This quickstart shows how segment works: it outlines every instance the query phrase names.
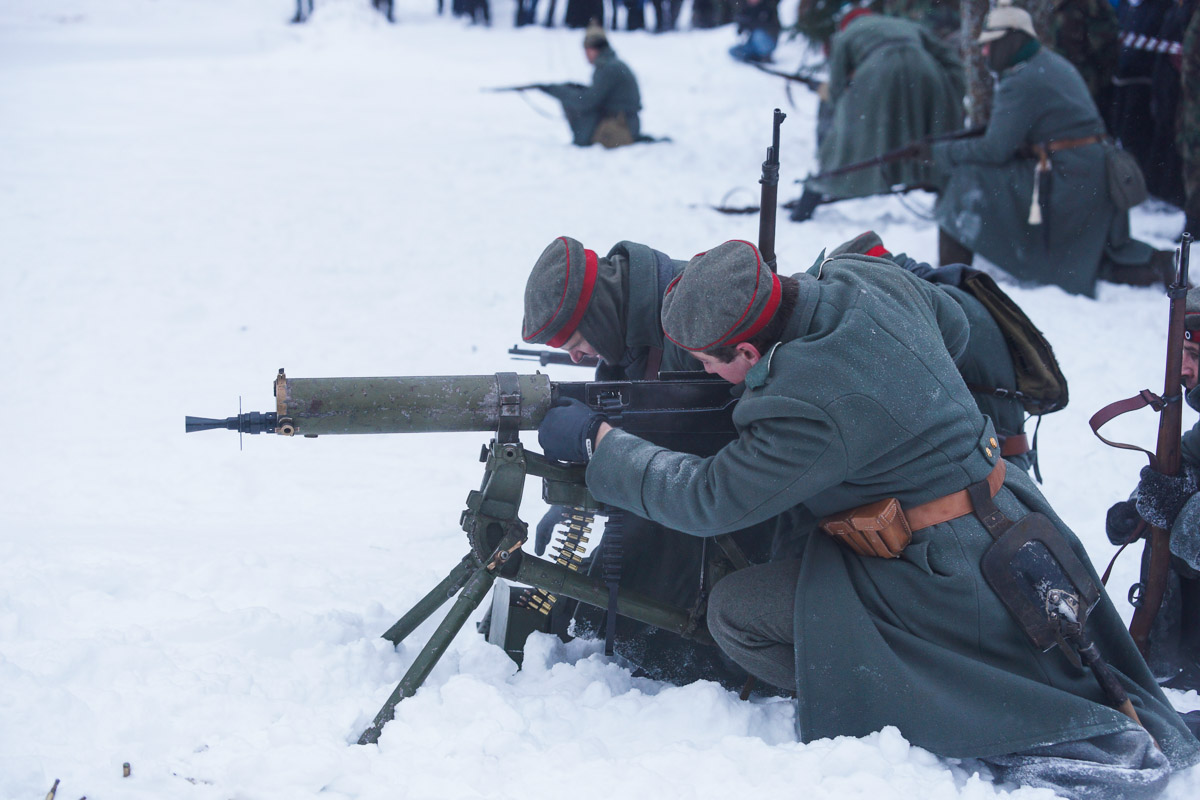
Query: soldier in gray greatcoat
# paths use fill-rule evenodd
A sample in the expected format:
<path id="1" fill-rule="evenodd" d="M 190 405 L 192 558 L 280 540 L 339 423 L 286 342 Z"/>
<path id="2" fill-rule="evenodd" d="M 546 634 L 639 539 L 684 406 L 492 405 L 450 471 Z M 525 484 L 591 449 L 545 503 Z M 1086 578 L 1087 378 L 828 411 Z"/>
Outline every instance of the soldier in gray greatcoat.
<path id="1" fill-rule="evenodd" d="M 965 80 L 962 63 L 955 51 L 923 26 L 910 20 L 878 15 L 860 7 L 841 20 L 841 30 L 832 38 L 828 98 L 833 107 L 831 125 L 819 144 L 820 171 L 825 172 L 885 154 L 929 136 L 955 131 L 962 127 Z M 791 207 L 790 217 L 794 222 L 808 219 L 819 204 L 835 200 L 887 193 L 896 185 L 937 189 L 946 179 L 930 165 L 909 159 L 806 182 L 803 195 Z"/>
<path id="2" fill-rule="evenodd" d="M 1094 296 L 1096 279 L 1144 285 L 1169 279 L 1170 256 L 1130 237 L 1128 212 L 1118 210 L 1109 197 L 1103 122 L 1083 80 L 1066 60 L 1038 43 L 1028 12 L 1002 3 L 990 12 L 979 40 L 983 42 L 990 69 L 999 74 L 990 121 L 983 137 L 932 144 L 930 156 L 939 168 L 952 175 L 936 206 L 941 263 L 970 263 L 972 252 L 977 252 L 1018 279 L 1059 286 L 1072 293 Z"/>
<path id="3" fill-rule="evenodd" d="M 610 45 L 602 28 L 590 27 L 584 37 L 585 56 L 594 67 L 592 85 L 587 87 L 571 83 L 541 85 L 536 87 L 560 101 L 573 135 L 573 143 L 578 146 L 588 146 L 597 142 L 608 149 L 638 142 L 641 136 L 639 112 L 642 108 L 638 83 L 631 69 L 619 59 Z"/>
<path id="4" fill-rule="evenodd" d="M 621 240 L 602 257 L 572 237 L 561 236 L 552 241 L 538 258 L 526 284 L 522 337 L 526 342 L 549 345 L 567 351 L 577 363 L 585 356 L 599 356 L 596 381 L 657 380 L 660 372 L 695 371 L 699 366 L 689 353 L 663 337 L 660 321 L 663 294 L 687 263 L 639 243 Z M 677 607 L 692 608 L 699 604 L 698 585 L 709 586 L 731 569 L 718 550 L 695 538 L 629 514 L 624 522 L 620 558 L 620 585 Z M 625 617 L 618 617 L 614 642 L 615 650 L 653 678 L 683 684 L 702 679 L 719 681 L 729 688 L 740 688 L 747 676 L 715 647 L 700 644 Z M 554 505 L 537 526 L 534 551 L 541 556 L 568 509 Z M 576 633 L 603 636 L 603 613 L 582 604 L 573 614 Z M 772 543 L 767 536 L 736 537 L 751 561 L 767 561 Z M 599 575 L 611 542 L 604 538 L 590 557 L 589 574 Z"/>
<path id="5" fill-rule="evenodd" d="M 893 515 L 885 532 L 908 526 L 911 541 L 889 536 L 883 549 L 854 547 L 854 537 L 810 533 L 799 558 L 735 571 L 713 589 L 708 627 L 729 655 L 762 680 L 796 690 L 801 741 L 844 735 L 863 736 L 892 724 L 912 743 L 946 757 L 982 759 L 1002 779 L 1048 787 L 1069 798 L 1150 797 L 1163 790 L 1170 772 L 1200 760 L 1200 748 L 1153 680 L 1110 601 L 1102 594 L 1086 626 L 1135 705 L 1140 724 L 1112 706 L 1093 678 L 1059 652 L 1036 647 L 981 574 L 981 558 L 991 545 L 995 515 L 968 497 L 984 498 L 1011 521 L 1040 511 L 1098 585 L 1083 548 L 1021 470 L 1004 468 L 991 423 L 980 415 L 953 362 L 968 339 L 965 313 L 948 295 L 887 261 L 853 254 L 829 258 L 790 278 L 771 274 L 753 244 L 730 241 L 692 259 L 663 301 L 664 334 L 715 373 L 745 388 L 733 415 L 739 438 L 712 457 L 702 458 L 660 448 L 613 427 L 585 406 L 567 403 L 551 409 L 538 432 L 548 456 L 588 461 L 587 484 L 597 499 L 697 536 L 710 536 L 776 516 L 801 503 L 817 515 L 856 520 L 849 512 L 891 497 L 903 511 L 904 525 Z"/>

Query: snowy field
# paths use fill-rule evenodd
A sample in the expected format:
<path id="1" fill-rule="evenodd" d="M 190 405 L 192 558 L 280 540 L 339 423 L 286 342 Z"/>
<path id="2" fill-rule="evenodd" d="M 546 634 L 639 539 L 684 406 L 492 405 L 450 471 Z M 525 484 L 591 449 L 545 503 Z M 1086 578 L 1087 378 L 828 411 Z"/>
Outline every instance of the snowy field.
<path id="1" fill-rule="evenodd" d="M 1000 787 L 911 746 L 892 728 L 864 738 L 795 743 L 788 701 L 744 701 L 708 682 L 678 688 L 634 677 L 593 643 L 534 636 L 520 673 L 500 650 L 464 632 L 415 698 L 403 702 L 376 747 L 353 744 L 412 660 L 431 623 L 397 651 L 378 636 L 441 578 L 466 550 L 458 519 L 468 490 L 478 487 L 480 434 L 283 439 L 182 433 L 182 416 L 271 410 L 271 382 L 281 366 L 293 377 L 466 374 L 529 369 L 504 353 L 519 337 L 524 277 L 549 239 L 567 233 L 603 253 L 618 239 L 640 240 L 681 258 L 730 238 L 756 238 L 757 218 L 715 214 L 710 203 L 753 204 L 774 106 L 784 106 L 782 200 L 813 166 L 815 98 L 799 89 L 790 108 L 781 83 L 730 61 L 733 28 L 671 34 L 613 33 L 610 41 L 641 78 L 644 131 L 674 142 L 609 151 L 575 148 L 554 103 L 542 95 L 481 94 L 480 87 L 590 78 L 577 31 L 512 28 L 512 0 L 494 0 L 491 30 L 435 14 L 433 1 L 397 3 L 397 25 L 388 25 L 362 0 L 319 0 L 311 24 L 291 27 L 292 0 L 5 0 L 0 7 L 0 417 L 8 424 L 0 467 L 0 799 L 39 800 L 61 778 L 58 797 L 211 799 L 628 797 L 983 798 L 1049 798 L 1047 790 Z M 1131 490 L 1142 460 L 1097 442 L 1085 422 L 1098 407 L 1147 387 L 1161 391 L 1166 302 L 1161 291 L 1103 286 L 1097 301 L 1013 285 L 1009 290 L 1052 340 L 1071 384 L 1071 406 L 1045 420 L 1040 436 L 1046 494 L 1103 567 L 1113 552 L 1103 533 L 1104 510 Z M 922 197 L 857 200 L 822 209 L 806 224 L 779 223 L 780 269 L 804 270 L 821 250 L 873 226 L 892 250 L 932 260 L 936 235 Z M 1144 205 L 1133 212 L 1135 233 L 1164 248 L 1180 230 L 1183 215 Z M 1157 421 L 1149 412 L 1110 426 L 1116 437 L 1152 444 Z M 1170 797 L 1200 797 L 1200 771 L 1174 777 Z M 1133 554 L 1118 562 L 1112 584 L 1119 599 L 1137 574 Z M 788 68 L 804 57 L 800 44 L 787 43 L 777 61 Z M 522 516 L 535 521 L 543 511 L 533 485 Z M 1200 708 L 1196 694 L 1173 693 L 1180 710 Z M 552 377 L 583 380 L 584 372 L 561 366 Z"/>

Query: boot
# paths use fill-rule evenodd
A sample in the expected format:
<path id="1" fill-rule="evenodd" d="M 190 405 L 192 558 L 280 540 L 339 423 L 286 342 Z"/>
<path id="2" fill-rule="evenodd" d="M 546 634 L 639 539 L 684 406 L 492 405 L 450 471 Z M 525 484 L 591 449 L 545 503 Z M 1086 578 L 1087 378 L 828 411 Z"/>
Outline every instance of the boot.
<path id="1" fill-rule="evenodd" d="M 1130 265 L 1115 263 L 1105 256 L 1097 277 L 1110 283 L 1137 286 L 1170 285 L 1175 279 L 1174 255 L 1171 251 L 1154 250 L 1146 264 Z"/>
<path id="2" fill-rule="evenodd" d="M 945 231 L 939 227 L 938 232 L 938 246 L 939 266 L 944 266 L 952 264 L 959 264 L 970 265 L 973 260 L 974 252 L 959 242 Z"/>
<path id="3" fill-rule="evenodd" d="M 789 215 L 790 221 L 801 222 L 809 220 L 812 216 L 816 207 L 826 201 L 823 194 L 806 189 L 800 198 L 785 205 L 790 211 Z"/>

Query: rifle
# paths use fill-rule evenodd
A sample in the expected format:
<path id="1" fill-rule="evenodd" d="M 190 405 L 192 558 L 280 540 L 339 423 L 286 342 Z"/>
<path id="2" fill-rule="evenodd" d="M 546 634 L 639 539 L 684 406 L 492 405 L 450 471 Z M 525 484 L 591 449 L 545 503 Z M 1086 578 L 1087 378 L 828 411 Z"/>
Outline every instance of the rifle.
<path id="1" fill-rule="evenodd" d="M 612 588 L 605 582 L 579 573 L 569 554 L 561 553 L 553 562 L 525 556 L 522 549 L 529 527 L 517 516 L 527 475 L 543 479 L 542 497 L 548 504 L 575 507 L 584 530 L 594 516 L 616 512 L 599 504 L 589 493 L 584 480 L 585 466 L 560 463 L 523 447 L 518 431 L 535 429 L 559 398 L 575 398 L 604 413 L 624 429 L 663 446 L 704 456 L 713 454 L 736 437 L 731 414 L 737 401 L 724 381 L 688 378 L 655 381 L 551 382 L 546 375 L 506 373 L 465 376 L 289 379 L 281 368 L 274 382 L 275 411 L 242 413 L 225 419 L 186 417 L 185 432 L 226 428 L 244 434 L 272 433 L 292 438 L 328 435 L 468 431 L 495 431 L 480 457 L 485 463 L 481 489 L 470 491 L 460 520 L 470 549 L 449 574 L 382 636 L 397 646 L 454 595 L 459 597 L 358 742 L 376 743 L 384 725 L 393 718 L 396 704 L 415 693 L 499 576 L 537 588 L 541 598 L 534 605 L 545 614 L 557 594 L 603 608 L 609 607 Z M 616 610 L 623 615 L 700 642 L 713 643 L 697 609 L 678 608 L 633 591 L 618 589 L 615 594 Z"/>
<path id="2" fill-rule="evenodd" d="M 772 144 L 767 150 L 766 157 L 762 165 L 762 173 L 759 181 L 762 187 L 761 194 L 758 242 L 761 255 L 772 272 L 777 272 L 775 247 L 779 173 L 780 169 L 780 128 L 787 115 L 779 109 L 774 109 Z"/>
<path id="3" fill-rule="evenodd" d="M 815 92 L 819 91 L 820 86 L 826 82 L 822 79 L 818 78 L 798 72 L 793 74 L 773 69 L 763 64 L 755 62 L 746 62 L 763 72 L 775 76 L 783 78 L 791 82 L 796 82 L 801 84 Z"/>
<path id="4" fill-rule="evenodd" d="M 971 138 L 983 135 L 986 131 L 985 125 L 945 134 L 928 136 L 897 149 L 885 153 L 878 156 L 819 173 L 796 181 L 798 184 L 837 176 L 893 162 L 914 158 L 920 153 L 923 145 L 966 138 Z"/>
<path id="5" fill-rule="evenodd" d="M 484 87 L 479 90 L 482 92 L 492 93 L 511 92 L 522 92 L 532 90 L 541 90 L 546 84 L 531 84 L 497 87 Z"/>
<path id="6" fill-rule="evenodd" d="M 479 90 L 482 92 L 494 93 L 505 92 L 522 92 L 532 90 L 544 90 L 552 84 L 542 83 L 498 87 L 484 87 Z M 581 90 L 588 88 L 586 85 L 575 82 L 566 82 L 559 84 L 553 84 L 565 86 L 572 89 Z"/>
<path id="7" fill-rule="evenodd" d="M 1181 467 L 1182 387 L 1182 361 L 1191 236 L 1185 232 L 1176 253 L 1177 267 L 1176 279 L 1167 290 L 1170 303 L 1167 339 L 1167 352 L 1163 394 L 1159 397 L 1146 389 L 1134 397 L 1112 403 L 1097 412 L 1088 422 L 1095 435 L 1110 446 L 1141 451 L 1148 455 L 1150 468 L 1165 475 L 1177 475 Z M 1135 609 L 1130 626 L 1130 634 L 1142 655 L 1147 657 L 1149 650 L 1149 634 L 1164 597 L 1170 564 L 1169 531 L 1145 524 L 1147 540 L 1143 552 L 1143 567 L 1139 582 L 1130 587 L 1129 598 Z M 1115 417 L 1147 405 L 1160 413 L 1159 426 L 1155 452 L 1151 453 L 1137 446 L 1110 441 L 1099 434 L 1099 428 Z"/>
<path id="8" fill-rule="evenodd" d="M 573 360 L 569 354 L 560 351 L 529 349 L 515 346 L 509 348 L 508 352 L 515 360 L 537 360 L 541 366 L 555 364 L 596 368 L 599 362 L 599 358 L 594 356 L 584 356 L 577 362 Z"/>

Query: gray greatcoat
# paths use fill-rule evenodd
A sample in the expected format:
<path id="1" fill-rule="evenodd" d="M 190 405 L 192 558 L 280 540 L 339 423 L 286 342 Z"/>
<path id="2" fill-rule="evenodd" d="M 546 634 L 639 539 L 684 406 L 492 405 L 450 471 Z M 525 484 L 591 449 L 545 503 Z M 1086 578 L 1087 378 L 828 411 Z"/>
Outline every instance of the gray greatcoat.
<path id="1" fill-rule="evenodd" d="M 831 127 L 819 145 L 820 169 L 825 171 L 869 159 L 910 144 L 926 136 L 957 130 L 962 127 L 965 80 L 962 64 L 955 52 L 923 26 L 909 20 L 868 14 L 853 20 L 848 27 L 833 38 L 829 83 L 830 100 L 834 107 Z M 935 187 L 943 184 L 945 176 L 912 158 L 807 183 L 806 188 L 838 199 L 886 193 L 894 185 Z"/>
<path id="2" fill-rule="evenodd" d="M 605 47 L 596 58 L 591 86 L 581 88 L 576 84 L 553 84 L 541 87 L 543 91 L 560 101 L 573 134 L 573 144 L 580 146 L 591 146 L 597 125 L 607 117 L 623 114 L 634 141 L 640 137 L 640 117 L 641 103 L 639 86 L 631 69 L 617 57 L 611 47 Z"/>
<path id="3" fill-rule="evenodd" d="M 1118 211 L 1108 196 L 1104 144 L 1096 143 L 1054 153 L 1051 157 L 1051 176 L 1040 198 L 1043 224 L 1029 224 L 1036 160 L 1027 153 L 1031 145 L 1104 134 L 1105 127 L 1084 82 L 1075 69 L 1059 55 L 1042 46 L 1035 55 L 1000 74 L 996 89 L 991 117 L 984 136 L 932 145 L 934 164 L 952 175 L 935 208 L 938 224 L 947 234 L 1021 280 L 1057 285 L 1073 293 L 1092 296 L 1103 254 L 1122 265 L 1146 264 L 1152 252 L 1148 245 L 1129 239 L 1128 212 Z"/>
<path id="4" fill-rule="evenodd" d="M 819 517 L 892 496 L 908 507 L 943 497 L 984 479 L 996 465 L 992 426 L 979 412 L 952 360 L 967 345 L 968 329 L 964 311 L 947 294 L 884 260 L 843 254 L 800 276 L 800 299 L 781 340 L 750 372 L 734 417 L 740 438 L 707 459 L 665 450 L 617 429 L 604 436 L 587 470 L 587 482 L 595 498 L 697 536 L 710 536 L 772 518 L 802 503 Z M 1107 705 L 1095 679 L 1056 651 L 1041 653 L 1030 642 L 981 575 L 980 559 L 993 540 L 973 514 L 917 531 L 899 560 L 860 557 L 820 531 L 807 536 L 795 594 L 797 722 L 802 741 L 841 735 L 862 736 L 893 724 L 914 744 L 949 757 L 985 757 L 1136 728 L 1129 718 Z M 1088 629 L 1131 695 L 1139 715 L 1176 769 L 1200 758 L 1200 745 L 1187 731 L 1148 671 L 1107 597 L 1094 610 Z M 1034 510 L 1047 514 L 1086 563 L 1084 550 L 1022 471 L 1010 468 L 995 503 L 1012 519 Z"/>

